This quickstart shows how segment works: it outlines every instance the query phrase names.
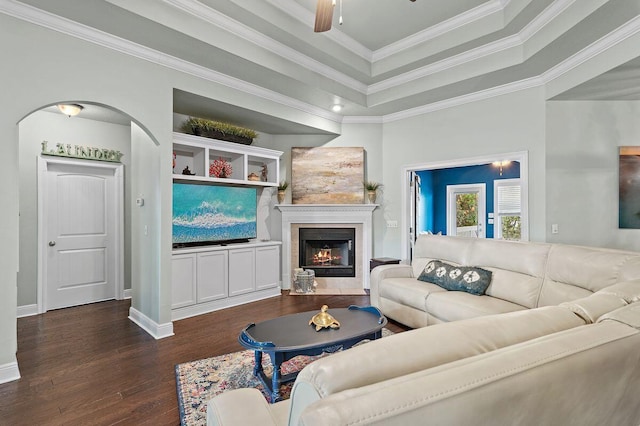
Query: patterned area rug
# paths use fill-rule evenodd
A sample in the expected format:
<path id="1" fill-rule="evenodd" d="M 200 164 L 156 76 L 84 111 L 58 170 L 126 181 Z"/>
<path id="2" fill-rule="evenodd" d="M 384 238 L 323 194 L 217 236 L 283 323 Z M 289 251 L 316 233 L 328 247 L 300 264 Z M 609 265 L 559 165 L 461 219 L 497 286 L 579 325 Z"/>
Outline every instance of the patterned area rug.
<path id="1" fill-rule="evenodd" d="M 207 401 L 217 394 L 230 390 L 240 388 L 257 388 L 262 392 L 266 400 L 270 402 L 270 398 L 259 379 L 253 376 L 254 351 L 245 350 L 210 358 L 179 364 L 175 368 L 181 425 L 186 426 L 195 426 L 206 425 L 206 407 Z M 282 364 L 281 368 L 283 375 L 298 371 L 308 364 L 319 358 L 329 355 L 324 354 L 316 357 L 299 356 Z M 281 386 L 280 391 L 283 399 L 289 399 L 293 381 Z M 268 356 L 263 356 L 263 369 L 269 377 L 273 369 Z M 394 333 L 385 328 L 383 332 L 383 337 Z"/>

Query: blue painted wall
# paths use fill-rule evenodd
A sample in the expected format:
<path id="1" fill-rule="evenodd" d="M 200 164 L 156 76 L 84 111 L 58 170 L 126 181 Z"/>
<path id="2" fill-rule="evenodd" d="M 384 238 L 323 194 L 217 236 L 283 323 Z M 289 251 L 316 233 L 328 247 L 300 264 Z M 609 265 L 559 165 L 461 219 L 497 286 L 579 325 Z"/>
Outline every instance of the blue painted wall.
<path id="1" fill-rule="evenodd" d="M 444 169 L 423 171 L 417 172 L 421 183 L 420 199 L 417 208 L 421 213 L 421 221 L 418 225 L 418 232 L 430 231 L 434 233 L 441 232 L 446 235 L 446 185 L 472 184 L 485 183 L 486 187 L 486 214 L 494 212 L 494 180 L 520 178 L 520 162 L 512 162 L 508 165 L 503 167 L 503 173 L 501 177 L 498 168 L 490 164 L 486 165 L 459 167 Z M 487 238 L 493 238 L 493 225 L 488 224 L 487 218 L 485 218 Z"/>

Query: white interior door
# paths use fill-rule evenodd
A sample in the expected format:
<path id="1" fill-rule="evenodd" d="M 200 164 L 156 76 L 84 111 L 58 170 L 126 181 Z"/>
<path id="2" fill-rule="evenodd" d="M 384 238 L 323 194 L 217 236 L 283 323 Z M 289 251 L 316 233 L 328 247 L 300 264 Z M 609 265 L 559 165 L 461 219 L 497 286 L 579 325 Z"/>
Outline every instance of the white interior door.
<path id="1" fill-rule="evenodd" d="M 39 199 L 43 204 L 39 221 L 42 227 L 40 231 L 42 248 L 40 257 L 42 281 L 43 311 L 117 298 L 122 276 L 122 239 L 120 234 L 122 229 L 122 192 L 121 167 L 93 165 L 89 162 L 60 161 L 56 162 L 43 160 L 47 164 L 41 169 Z"/>
<path id="2" fill-rule="evenodd" d="M 486 196 L 486 186 L 483 182 L 482 184 L 456 185 L 447 185 L 447 235 L 485 238 Z"/>

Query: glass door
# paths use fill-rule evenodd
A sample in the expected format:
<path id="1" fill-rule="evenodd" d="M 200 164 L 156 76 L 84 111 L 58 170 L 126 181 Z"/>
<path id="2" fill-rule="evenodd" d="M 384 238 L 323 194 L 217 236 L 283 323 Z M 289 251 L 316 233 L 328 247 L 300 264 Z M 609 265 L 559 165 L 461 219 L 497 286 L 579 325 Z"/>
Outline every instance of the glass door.
<path id="1" fill-rule="evenodd" d="M 454 236 L 460 236 L 480 238 L 485 238 L 485 229 L 484 222 L 486 215 L 486 192 L 485 183 L 480 184 L 454 185 L 447 185 L 447 235 Z"/>

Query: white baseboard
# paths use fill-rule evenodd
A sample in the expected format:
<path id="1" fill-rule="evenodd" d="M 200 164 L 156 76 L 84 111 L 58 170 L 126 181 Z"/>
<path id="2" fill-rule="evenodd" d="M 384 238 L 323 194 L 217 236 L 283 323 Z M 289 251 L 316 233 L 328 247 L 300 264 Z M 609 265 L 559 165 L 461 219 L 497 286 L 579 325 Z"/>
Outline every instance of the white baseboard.
<path id="1" fill-rule="evenodd" d="M 173 328 L 173 323 L 171 322 L 163 324 L 159 324 L 148 317 L 139 311 L 132 307 L 130 307 L 129 316 L 128 318 L 156 339 L 160 339 L 172 336 L 174 335 Z"/>
<path id="2" fill-rule="evenodd" d="M 17 318 L 25 317 L 30 316 L 36 315 L 39 313 L 38 310 L 38 305 L 36 304 L 31 304 L 33 305 L 28 305 L 18 306 L 17 309 Z"/>
<path id="3" fill-rule="evenodd" d="M 132 297 L 132 289 L 124 289 L 123 295 L 124 299 L 131 299 Z"/>
<path id="4" fill-rule="evenodd" d="M 0 365 L 0 384 L 20 379 L 20 374 L 17 361 L 16 362 L 12 362 L 4 365 Z"/>

